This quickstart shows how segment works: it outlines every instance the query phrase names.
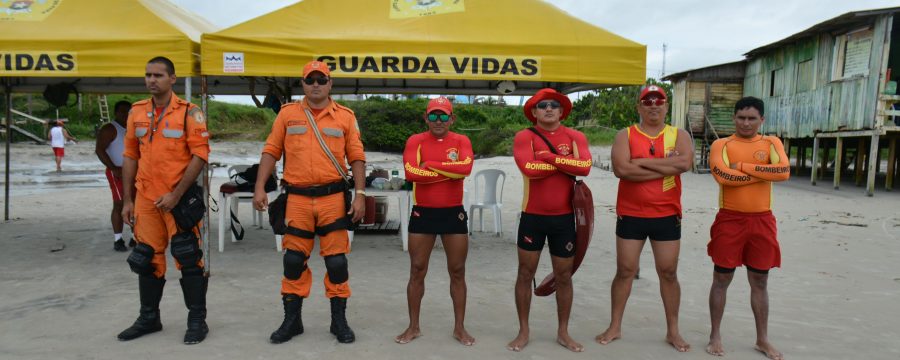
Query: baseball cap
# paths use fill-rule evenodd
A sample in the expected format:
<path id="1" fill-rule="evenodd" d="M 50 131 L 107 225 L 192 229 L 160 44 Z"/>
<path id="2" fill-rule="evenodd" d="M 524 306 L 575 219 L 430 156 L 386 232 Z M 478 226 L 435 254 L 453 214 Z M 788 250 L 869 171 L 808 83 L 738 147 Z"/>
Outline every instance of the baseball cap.
<path id="1" fill-rule="evenodd" d="M 447 114 L 452 114 L 452 104 L 448 98 L 442 96 L 437 98 L 431 99 L 428 103 L 426 111 L 427 115 L 435 110 L 439 110 Z"/>
<path id="2" fill-rule="evenodd" d="M 303 68 L 303 77 L 306 78 L 310 73 L 318 71 L 319 72 L 326 76 L 330 76 L 330 71 L 328 67 L 324 62 L 318 61 L 309 61 Z"/>
<path id="3" fill-rule="evenodd" d="M 650 85 L 643 88 L 640 94 L 639 99 L 643 99 L 648 95 L 652 93 L 657 94 L 660 98 L 664 99 L 668 99 L 665 92 L 661 87 L 654 85 Z"/>

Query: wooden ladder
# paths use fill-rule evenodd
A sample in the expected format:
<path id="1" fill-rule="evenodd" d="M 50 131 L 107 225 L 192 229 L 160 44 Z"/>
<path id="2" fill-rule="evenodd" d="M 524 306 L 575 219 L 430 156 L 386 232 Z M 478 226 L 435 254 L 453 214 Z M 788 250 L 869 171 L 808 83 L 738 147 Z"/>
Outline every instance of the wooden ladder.
<path id="1" fill-rule="evenodd" d="M 110 117 L 108 105 L 107 94 L 99 95 L 98 107 L 99 105 L 100 119 L 100 123 L 106 123 L 110 122 Z"/>

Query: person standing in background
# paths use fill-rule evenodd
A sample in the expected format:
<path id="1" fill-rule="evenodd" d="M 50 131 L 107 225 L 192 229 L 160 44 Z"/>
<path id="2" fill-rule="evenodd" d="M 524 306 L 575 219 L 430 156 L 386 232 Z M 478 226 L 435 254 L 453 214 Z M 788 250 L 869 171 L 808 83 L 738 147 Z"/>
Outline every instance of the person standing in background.
<path id="1" fill-rule="evenodd" d="M 127 119 L 132 104 L 123 100 L 116 103 L 114 107 L 114 121 L 103 125 L 100 129 L 96 140 L 95 153 L 99 160 L 106 166 L 105 175 L 109 184 L 113 200 L 113 207 L 110 218 L 114 234 L 114 250 L 121 252 L 128 251 L 122 236 L 124 226 L 121 214 L 123 202 L 122 167 L 124 147 L 124 139 L 127 127 Z M 135 240 L 130 239 L 128 246 L 132 247 L 136 245 Z"/>
<path id="2" fill-rule="evenodd" d="M 56 172 L 61 172 L 61 163 L 65 153 L 64 149 L 66 141 L 76 141 L 75 137 L 70 135 L 68 131 L 63 127 L 64 123 L 62 120 L 57 120 L 54 125 L 48 132 L 47 137 L 50 142 L 54 152 L 56 167 Z"/>

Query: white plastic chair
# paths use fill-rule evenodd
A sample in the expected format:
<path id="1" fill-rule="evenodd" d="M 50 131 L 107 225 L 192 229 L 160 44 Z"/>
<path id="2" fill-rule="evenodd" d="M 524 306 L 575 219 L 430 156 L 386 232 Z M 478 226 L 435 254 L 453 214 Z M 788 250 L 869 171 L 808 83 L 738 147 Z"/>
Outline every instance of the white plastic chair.
<path id="1" fill-rule="evenodd" d="M 224 234 L 226 231 L 230 232 L 232 221 L 229 210 L 238 216 L 239 212 L 239 203 L 246 202 L 252 204 L 253 196 L 253 192 L 236 192 L 228 194 L 219 192 L 219 229 L 218 233 L 219 237 L 219 250 L 221 253 L 224 249 Z M 254 212 L 252 217 L 254 226 L 259 226 L 259 228 L 264 228 L 263 211 L 251 210 Z M 233 175 L 242 172 L 252 165 L 234 165 L 228 168 L 228 176 L 230 180 Z M 232 243 L 237 241 L 232 231 L 231 236 Z M 280 243 L 275 244 L 280 246 Z"/>
<path id="2" fill-rule="evenodd" d="M 469 230 L 472 234 L 475 214 L 475 210 L 478 209 L 480 224 L 479 231 L 484 231 L 483 209 L 487 208 L 492 210 L 494 217 L 494 233 L 498 236 L 502 235 L 502 223 L 501 214 L 503 190 L 505 181 L 506 174 L 501 170 L 493 169 L 485 169 L 477 172 L 473 178 L 473 191 L 470 198 L 472 201 L 469 206 Z M 497 188 L 499 184 L 499 192 Z"/>

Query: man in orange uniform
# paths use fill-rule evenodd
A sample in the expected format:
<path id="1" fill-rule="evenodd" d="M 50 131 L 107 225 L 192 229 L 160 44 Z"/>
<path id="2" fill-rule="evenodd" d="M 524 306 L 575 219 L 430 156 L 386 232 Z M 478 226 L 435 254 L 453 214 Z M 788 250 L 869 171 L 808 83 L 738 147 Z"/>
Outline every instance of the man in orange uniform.
<path id="1" fill-rule="evenodd" d="M 751 307 L 755 320 L 757 336 L 755 348 L 771 359 L 782 359 L 783 355 L 767 340 L 768 303 L 767 280 L 769 270 L 774 267 L 780 267 L 781 255 L 777 237 L 776 221 L 771 211 L 772 199 L 772 183 L 789 179 L 790 165 L 782 143 L 777 137 L 760 135 L 758 131 L 764 120 L 764 104 L 762 100 L 752 97 L 745 97 L 736 103 L 733 117 L 735 132 L 732 136 L 714 141 L 710 150 L 710 161 L 711 171 L 716 181 L 720 184 L 719 211 L 710 230 L 711 239 L 708 245 L 708 252 L 714 263 L 714 275 L 709 297 L 711 320 L 710 342 L 706 349 L 710 354 L 721 356 L 725 354 L 721 339 L 720 328 L 725 306 L 727 290 L 733 278 L 736 266 L 746 265 L 751 292 Z"/>
<path id="2" fill-rule="evenodd" d="M 347 323 L 345 312 L 347 300 L 351 296 L 347 257 L 350 247 L 347 229 L 363 217 L 365 209 L 365 156 L 356 118 L 351 110 L 331 100 L 329 95 L 332 83 L 327 65 L 317 60 L 304 65 L 302 83 L 306 97 L 302 102 L 285 104 L 278 115 L 266 142 L 260 162 L 258 179 L 264 179 L 271 174 L 277 161 L 284 155 L 284 176 L 288 196 L 285 221 L 288 228 L 283 240 L 283 275 L 281 291 L 285 315 L 283 324 L 269 336 L 272 343 L 282 343 L 303 332 L 301 316 L 302 299 L 309 296 L 312 274 L 307 264 L 317 234 L 320 241 L 320 255 L 324 257 L 327 272 L 325 278 L 326 296 L 330 299 L 332 321 L 330 330 L 341 344 L 355 342 L 355 335 Z M 347 162 L 351 167 L 355 184 L 348 184 L 325 153 L 320 142 L 311 128 L 315 123 L 323 141 L 345 172 Z M 253 206 L 260 211 L 268 207 L 268 200 L 263 181 L 256 183 Z M 357 195 L 351 203 L 345 203 L 348 189 L 353 186 Z"/>
<path id="3" fill-rule="evenodd" d="M 166 57 L 155 57 L 146 64 L 145 83 L 153 97 L 135 103 L 128 115 L 122 171 L 124 189 L 122 217 L 126 223 L 133 226 L 137 244 L 128 259 L 131 269 L 139 275 L 140 315 L 133 325 L 118 335 L 119 340 L 130 340 L 162 329 L 159 314 L 159 304 L 165 283 L 166 265 L 165 250 L 171 241 L 171 252 L 182 274 L 181 285 L 188 310 L 187 330 L 184 337 L 184 344 L 195 344 L 204 340 L 208 331 L 206 323 L 206 294 L 208 279 L 204 274 L 200 241 L 196 234 L 188 229 L 179 230 L 171 212 L 187 189 L 194 183 L 207 161 L 209 152 L 208 137 L 205 118 L 198 107 L 177 97 L 171 90 L 176 81 L 174 64 Z"/>
<path id="4" fill-rule="evenodd" d="M 413 192 L 413 204 L 409 224 L 409 253 L 411 264 L 407 293 L 410 321 L 408 328 L 394 339 L 397 343 L 405 344 L 420 336 L 419 317 L 421 302 L 425 290 L 424 281 L 428 268 L 429 260 L 437 235 L 441 236 L 447 259 L 447 265 L 450 276 L 450 293 L 453 303 L 455 322 L 453 337 L 465 346 L 473 345 L 475 340 L 464 328 L 466 301 L 465 264 L 468 250 L 467 216 L 462 203 L 465 177 L 470 174 L 473 164 L 473 153 L 470 141 L 466 136 L 452 132 L 450 128 L 455 120 L 451 103 L 447 98 L 439 97 L 429 101 L 424 118 L 428 131 L 411 136 L 407 141 L 403 157 L 406 179 L 414 183 Z"/>
<path id="5" fill-rule="evenodd" d="M 611 320 L 608 328 L 594 339 L 599 343 L 605 345 L 621 336 L 621 326 L 625 308 L 639 264 L 640 255 L 646 239 L 650 239 L 657 271 L 667 324 L 666 340 L 679 352 L 687 352 L 691 346 L 680 336 L 678 325 L 678 314 L 680 303 L 680 287 L 677 277 L 677 265 L 680 248 L 681 228 L 681 187 L 680 174 L 690 169 L 693 159 L 693 147 L 690 136 L 687 132 L 665 124 L 667 109 L 665 90 L 652 84 L 641 91 L 637 108 L 641 122 L 620 131 L 615 138 L 611 153 L 614 175 L 620 179 L 617 198 L 616 248 L 617 254 L 617 271 L 611 286 Z"/>
<path id="6" fill-rule="evenodd" d="M 517 132 L 513 145 L 514 158 L 525 182 L 522 211 L 517 232 L 518 260 L 518 270 L 515 288 L 515 301 L 520 328 L 517 337 L 506 346 L 509 351 L 520 351 L 528 344 L 530 335 L 529 318 L 532 292 L 531 288 L 544 244 L 548 244 L 555 282 L 557 286 L 556 295 L 558 319 L 557 342 L 573 352 L 582 352 L 584 348 L 567 333 L 573 298 L 572 273 L 575 252 L 576 226 L 572 202 L 574 195 L 574 176 L 587 176 L 590 172 L 592 161 L 588 143 L 584 134 L 561 124 L 573 108 L 568 97 L 549 87 L 540 90 L 527 101 L 523 109 L 526 117 L 536 126 Z"/>

